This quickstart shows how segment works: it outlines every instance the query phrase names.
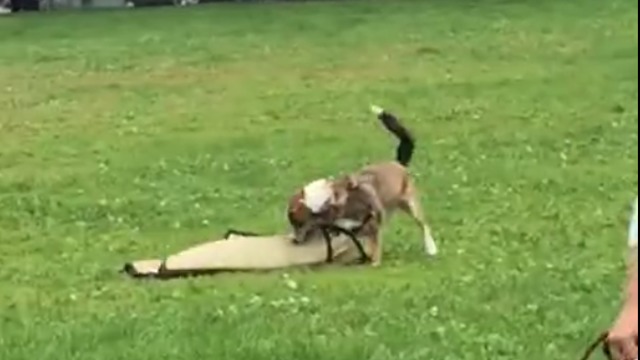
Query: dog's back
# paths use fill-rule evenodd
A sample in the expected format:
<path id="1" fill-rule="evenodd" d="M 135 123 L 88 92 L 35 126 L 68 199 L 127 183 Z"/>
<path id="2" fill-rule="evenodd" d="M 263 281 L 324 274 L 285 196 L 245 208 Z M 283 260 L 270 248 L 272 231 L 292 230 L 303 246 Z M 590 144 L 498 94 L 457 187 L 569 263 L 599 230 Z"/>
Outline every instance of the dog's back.
<path id="1" fill-rule="evenodd" d="M 374 188 L 381 203 L 386 207 L 393 207 L 399 198 L 406 192 L 409 185 L 409 175 L 406 167 L 398 162 L 392 161 L 369 165 L 363 168 L 356 174 L 356 179 L 359 184 L 369 184 Z"/>
<path id="2" fill-rule="evenodd" d="M 384 127 L 399 139 L 399 144 L 396 150 L 396 160 L 372 164 L 364 167 L 354 175 L 357 183 L 362 184 L 364 183 L 369 184 L 375 189 L 381 203 L 386 207 L 393 207 L 397 201 L 407 190 L 410 184 L 409 174 L 407 169 L 413 157 L 415 146 L 415 138 L 411 133 L 400 121 L 396 116 L 385 110 L 376 106 L 372 106 L 372 110 L 377 117 L 382 123 Z"/>

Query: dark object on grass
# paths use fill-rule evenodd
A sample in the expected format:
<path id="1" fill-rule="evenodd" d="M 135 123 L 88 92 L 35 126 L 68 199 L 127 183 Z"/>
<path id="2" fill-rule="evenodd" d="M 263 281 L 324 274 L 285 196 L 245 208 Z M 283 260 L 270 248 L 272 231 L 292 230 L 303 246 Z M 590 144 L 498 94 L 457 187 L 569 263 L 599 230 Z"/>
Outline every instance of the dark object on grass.
<path id="1" fill-rule="evenodd" d="M 608 332 L 604 332 L 599 335 L 597 339 L 595 339 L 587 349 L 581 360 L 588 360 L 594 352 L 598 347 L 598 346 L 602 345 L 602 350 L 605 355 L 609 360 L 613 360 L 608 342 L 607 341 L 609 334 Z"/>
<path id="2" fill-rule="evenodd" d="M 39 0 L 12 0 L 11 3 L 11 8 L 12 12 L 29 11 L 39 11 L 40 9 L 40 4 Z"/>

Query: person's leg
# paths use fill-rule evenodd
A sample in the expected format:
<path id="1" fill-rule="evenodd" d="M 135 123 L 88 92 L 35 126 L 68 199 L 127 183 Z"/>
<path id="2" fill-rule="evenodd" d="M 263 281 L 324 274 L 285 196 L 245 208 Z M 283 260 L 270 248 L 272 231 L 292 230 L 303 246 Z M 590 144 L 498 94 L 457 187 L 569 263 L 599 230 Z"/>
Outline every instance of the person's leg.
<path id="1" fill-rule="evenodd" d="M 615 322 L 609 333 L 608 341 L 614 360 L 638 360 L 638 201 L 636 199 L 630 223 L 628 239 L 628 243 L 630 250 L 628 265 L 628 273 L 626 279 L 624 291 L 624 300 L 623 305 Z"/>
<path id="2" fill-rule="evenodd" d="M 614 360 L 634 360 L 638 359 L 638 275 L 637 252 L 632 262 L 629 267 L 629 274 L 625 286 L 625 297 L 623 305 L 615 322 L 609 333 L 608 340 Z"/>

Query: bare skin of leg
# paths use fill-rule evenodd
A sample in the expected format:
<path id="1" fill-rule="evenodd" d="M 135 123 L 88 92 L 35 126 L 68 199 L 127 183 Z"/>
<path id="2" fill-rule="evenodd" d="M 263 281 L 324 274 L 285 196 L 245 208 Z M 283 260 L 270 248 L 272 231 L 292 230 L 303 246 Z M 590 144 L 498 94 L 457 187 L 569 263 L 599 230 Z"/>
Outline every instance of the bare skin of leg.
<path id="1" fill-rule="evenodd" d="M 629 266 L 629 270 L 625 286 L 625 296 L 624 303 L 616 320 L 609 333 L 608 340 L 614 360 L 634 360 L 638 359 L 638 348 L 637 344 L 638 334 L 638 274 L 637 253 Z"/>

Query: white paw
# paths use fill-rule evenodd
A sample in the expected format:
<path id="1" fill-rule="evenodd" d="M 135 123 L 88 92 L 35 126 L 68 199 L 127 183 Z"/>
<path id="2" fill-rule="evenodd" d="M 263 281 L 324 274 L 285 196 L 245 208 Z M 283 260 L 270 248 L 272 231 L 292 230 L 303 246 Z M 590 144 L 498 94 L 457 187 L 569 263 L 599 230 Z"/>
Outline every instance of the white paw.
<path id="1" fill-rule="evenodd" d="M 425 239 L 425 250 L 428 256 L 436 256 L 438 253 L 438 249 L 436 245 L 434 240 L 432 238 L 429 238 Z"/>

